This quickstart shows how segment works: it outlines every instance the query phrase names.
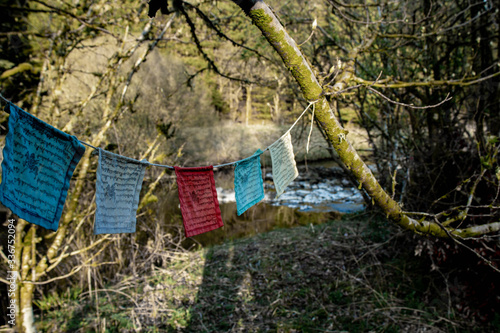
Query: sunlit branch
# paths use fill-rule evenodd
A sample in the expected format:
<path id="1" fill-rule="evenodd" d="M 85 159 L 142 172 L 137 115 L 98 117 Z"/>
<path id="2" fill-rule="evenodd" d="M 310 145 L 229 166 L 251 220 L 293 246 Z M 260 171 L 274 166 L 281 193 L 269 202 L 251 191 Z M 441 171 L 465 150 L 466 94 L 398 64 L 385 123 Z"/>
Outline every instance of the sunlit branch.
<path id="1" fill-rule="evenodd" d="M 196 28 L 188 13 L 186 11 L 183 6 L 183 2 L 177 7 L 186 20 L 190 29 L 191 36 L 198 50 L 202 56 L 207 62 L 210 70 L 212 70 L 219 75 L 230 80 L 247 83 L 250 82 L 246 79 L 236 78 L 228 75 L 220 71 L 215 63 L 208 55 L 205 51 L 197 35 Z"/>
<path id="2" fill-rule="evenodd" d="M 64 275 L 53 278 L 48 280 L 42 281 L 37 282 L 28 280 L 23 280 L 22 283 L 41 285 L 48 284 L 58 280 L 65 279 L 75 274 L 79 271 L 100 254 L 103 252 L 110 243 L 107 243 L 99 249 L 100 250 L 91 257 L 77 267 L 73 269 L 68 273 Z M 42 275 L 37 275 L 37 280 L 40 276 Z M 74 253 L 77 254 L 79 253 Z"/>
<path id="3" fill-rule="evenodd" d="M 153 26 L 153 20 L 151 19 L 144 27 L 135 45 L 126 51 L 124 51 L 125 45 L 125 37 L 128 33 L 128 27 L 126 30 L 120 50 L 113 55 L 108 61 L 108 64 L 105 72 L 99 76 L 98 81 L 93 86 L 89 94 L 78 104 L 77 109 L 74 114 L 63 128 L 62 130 L 66 132 L 71 132 L 75 123 L 88 104 L 96 95 L 99 90 L 110 76 L 111 78 L 120 67 L 124 60 L 129 59 L 138 49 L 146 39 Z"/>
<path id="4" fill-rule="evenodd" d="M 391 103 L 394 104 L 398 105 L 415 109 L 428 109 L 437 107 L 452 99 L 453 98 L 448 96 L 451 95 L 448 93 L 444 100 L 438 103 L 433 105 L 419 106 L 415 106 L 413 105 L 395 101 L 391 99 L 375 89 L 371 87 L 367 87 L 367 89 L 381 97 Z"/>
<path id="5" fill-rule="evenodd" d="M 216 32 L 218 36 L 230 42 L 235 46 L 237 46 L 245 49 L 255 54 L 260 58 L 267 59 L 265 60 L 271 61 L 273 61 L 272 60 L 258 51 L 242 44 L 237 42 L 222 32 L 210 19 L 206 14 L 197 7 L 192 5 L 187 2 L 183 1 L 183 5 L 184 4 L 190 8 L 195 10 L 196 12 L 203 20 L 208 26 L 208 27 L 212 29 Z"/>
<path id="6" fill-rule="evenodd" d="M 32 1 L 42 5 L 55 11 L 58 13 L 61 13 L 70 17 L 76 20 L 82 24 L 86 26 L 95 30 L 97 30 L 109 35 L 113 36 L 113 37 L 118 39 L 118 37 L 108 30 L 101 27 L 96 26 L 75 15 L 72 13 L 62 9 L 50 5 L 40 0 L 32 0 Z"/>
<path id="7" fill-rule="evenodd" d="M 95 195 L 88 207 L 86 215 L 82 218 L 80 220 L 72 234 L 67 240 L 65 246 L 63 246 L 62 250 L 58 257 L 53 259 L 50 266 L 48 267 L 46 271 L 48 272 L 57 266 L 62 260 L 71 255 L 67 255 L 66 253 L 69 248 L 73 242 L 73 241 L 76 236 L 78 231 L 81 227 L 88 217 L 95 213 L 95 210 L 92 210 L 93 204 L 95 200 Z"/>
<path id="8" fill-rule="evenodd" d="M 354 77 L 353 79 L 355 82 L 380 88 L 396 88 L 419 87 L 425 87 L 448 86 L 470 86 L 490 79 L 499 76 L 500 72 L 497 72 L 490 75 L 480 78 L 475 78 L 455 80 L 434 80 L 426 81 L 406 82 L 396 81 L 393 83 L 387 83 L 391 81 L 391 77 L 378 82 L 365 80 L 358 77 Z"/>
<path id="9" fill-rule="evenodd" d="M 467 249 L 469 251 L 473 253 L 490 267 L 497 272 L 500 273 L 500 269 L 495 266 L 490 260 L 486 258 L 476 251 L 465 244 L 459 240 L 459 237 L 453 237 L 445 226 L 438 222 L 440 221 L 435 220 L 436 223 L 441 227 L 443 231 L 447 233 L 448 237 L 450 238 L 456 243 Z"/>
<path id="10" fill-rule="evenodd" d="M 120 96 L 119 105 L 123 105 L 127 91 L 130 85 L 134 75 L 138 70 L 147 57 L 150 52 L 156 47 L 158 42 L 162 39 L 164 35 L 171 26 L 177 14 L 174 12 L 156 39 L 151 42 L 146 50 L 142 54 L 139 58 L 135 63 L 130 71 Z"/>

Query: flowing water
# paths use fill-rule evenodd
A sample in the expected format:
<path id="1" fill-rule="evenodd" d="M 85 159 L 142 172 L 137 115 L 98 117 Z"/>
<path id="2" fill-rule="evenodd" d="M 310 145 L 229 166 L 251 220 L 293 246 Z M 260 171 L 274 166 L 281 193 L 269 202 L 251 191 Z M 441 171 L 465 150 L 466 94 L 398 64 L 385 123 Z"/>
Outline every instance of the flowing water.
<path id="1" fill-rule="evenodd" d="M 341 168 L 331 165 L 325 166 L 299 166 L 299 177 L 287 187 L 286 191 L 277 199 L 272 180 L 272 174 L 269 169 L 263 169 L 265 197 L 262 201 L 239 216 L 237 214 L 233 181 L 233 172 L 215 172 L 215 181 L 224 227 L 204 234 L 193 237 L 194 241 L 204 245 L 219 244 L 226 240 L 250 236 L 278 228 L 291 227 L 301 225 L 319 224 L 339 217 L 343 213 L 359 212 L 365 209 L 363 199 L 357 188 L 353 187 L 345 177 Z M 181 215 L 176 191 L 172 191 L 166 198 L 163 215 L 167 224 L 173 224 L 180 225 Z M 187 241 L 185 245 L 189 246 L 193 241 Z"/>

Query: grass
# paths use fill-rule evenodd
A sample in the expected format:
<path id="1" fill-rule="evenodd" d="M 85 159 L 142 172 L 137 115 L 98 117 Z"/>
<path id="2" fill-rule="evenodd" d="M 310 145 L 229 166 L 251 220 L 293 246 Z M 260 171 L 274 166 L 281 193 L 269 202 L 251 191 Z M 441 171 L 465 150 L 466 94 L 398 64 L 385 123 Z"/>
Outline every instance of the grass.
<path id="1" fill-rule="evenodd" d="M 413 256 L 413 248 L 408 246 L 408 237 L 393 228 L 382 218 L 367 216 L 335 221 L 320 225 L 281 229 L 192 252 L 177 252 L 160 267 L 155 267 L 149 277 L 124 278 L 122 283 L 91 294 L 78 290 L 68 291 L 59 295 L 47 295 L 37 303 L 43 316 L 38 318 L 39 328 L 45 332 L 71 331 L 76 332 L 344 332 L 466 332 L 495 331 L 494 322 L 488 327 L 460 317 L 447 293 L 447 283 L 438 272 L 430 272 L 427 259 Z"/>

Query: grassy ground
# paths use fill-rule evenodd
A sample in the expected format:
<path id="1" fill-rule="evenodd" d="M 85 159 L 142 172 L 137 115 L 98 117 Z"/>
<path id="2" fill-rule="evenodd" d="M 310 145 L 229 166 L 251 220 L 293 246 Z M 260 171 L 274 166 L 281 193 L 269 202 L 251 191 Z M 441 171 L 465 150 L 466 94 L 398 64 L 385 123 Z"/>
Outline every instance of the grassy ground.
<path id="1" fill-rule="evenodd" d="M 392 228 L 384 219 L 366 216 L 334 221 L 321 225 L 282 229 L 192 252 L 175 252 L 159 267 L 154 267 L 152 274 L 146 277 L 124 277 L 121 283 L 92 293 L 69 289 L 66 293 L 48 295 L 38 303 L 42 313 L 36 318 L 43 332 L 136 332 L 391 332 L 443 332 L 496 331 L 493 327 L 480 326 L 472 320 L 463 320 L 456 312 L 445 282 L 439 272 L 431 272 L 426 258 L 413 256 L 414 247 L 408 245 L 408 236 Z"/>

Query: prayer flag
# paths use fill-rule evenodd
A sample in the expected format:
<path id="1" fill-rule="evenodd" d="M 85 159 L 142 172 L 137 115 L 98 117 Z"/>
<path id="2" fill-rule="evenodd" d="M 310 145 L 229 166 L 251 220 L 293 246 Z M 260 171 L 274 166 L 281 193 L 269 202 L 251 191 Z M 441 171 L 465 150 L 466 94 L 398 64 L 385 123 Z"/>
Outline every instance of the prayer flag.
<path id="1" fill-rule="evenodd" d="M 3 150 L 2 175 L 2 181 L 0 185 L 0 201 L 20 218 L 50 230 L 57 231 L 73 172 L 85 151 L 85 147 L 79 142 L 77 138 L 61 131 L 42 121 L 9 102 L 6 107 L 10 113 L 8 124 L 9 131 L 6 137 L 5 146 Z"/>
<path id="2" fill-rule="evenodd" d="M 248 209 L 263 199 L 264 195 L 263 183 L 260 159 L 260 155 L 263 153 L 259 148 L 253 156 L 242 161 L 237 162 L 235 167 L 234 178 L 235 194 L 237 206 L 237 212 L 238 216 L 243 214 Z"/>
<path id="3" fill-rule="evenodd" d="M 288 132 L 269 147 L 272 161 L 272 166 L 273 180 L 276 188 L 277 196 L 278 197 L 282 194 L 287 186 L 298 176 L 298 172 L 294 156 L 290 132 Z"/>
<path id="4" fill-rule="evenodd" d="M 146 164 L 136 160 L 115 154 L 99 149 L 99 163 L 97 171 L 96 192 L 96 209 L 94 229 L 94 234 L 132 233 L 136 231 L 136 217 L 139 201 L 139 197 L 145 172 Z"/>
<path id="5" fill-rule="evenodd" d="M 190 237 L 219 228 L 223 226 L 215 185 L 212 166 L 202 167 L 186 168 L 174 167 L 177 179 L 178 190 L 181 212 L 182 214 L 186 237 Z"/>

